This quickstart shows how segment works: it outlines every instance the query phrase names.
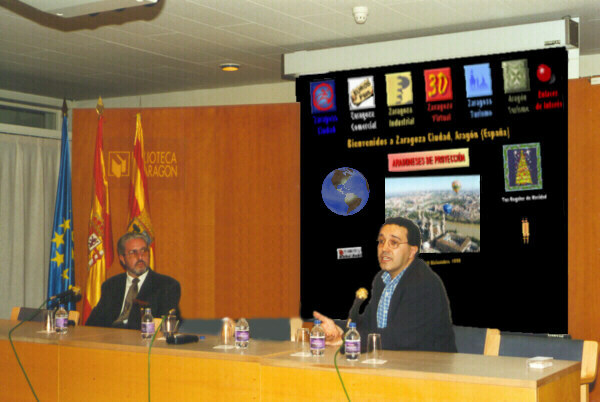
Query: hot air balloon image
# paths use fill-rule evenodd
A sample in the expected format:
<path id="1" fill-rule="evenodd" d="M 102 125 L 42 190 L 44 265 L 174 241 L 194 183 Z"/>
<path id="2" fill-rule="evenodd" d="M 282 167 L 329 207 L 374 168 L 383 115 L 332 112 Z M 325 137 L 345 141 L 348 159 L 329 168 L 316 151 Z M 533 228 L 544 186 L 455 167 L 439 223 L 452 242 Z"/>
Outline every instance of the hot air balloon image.
<path id="1" fill-rule="evenodd" d="M 452 189 L 457 195 L 460 190 L 461 188 L 461 182 L 458 180 L 454 180 L 452 183 Z"/>
<path id="2" fill-rule="evenodd" d="M 449 215 L 452 211 L 452 205 L 448 203 L 447 203 L 443 205 L 443 209 L 445 213 Z"/>

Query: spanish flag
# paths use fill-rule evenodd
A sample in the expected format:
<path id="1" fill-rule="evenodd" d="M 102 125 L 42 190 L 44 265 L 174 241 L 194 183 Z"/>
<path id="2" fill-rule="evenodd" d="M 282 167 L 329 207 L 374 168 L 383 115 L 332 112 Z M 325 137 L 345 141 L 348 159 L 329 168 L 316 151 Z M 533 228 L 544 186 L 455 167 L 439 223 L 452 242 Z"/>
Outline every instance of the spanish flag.
<path id="1" fill-rule="evenodd" d="M 150 256 L 149 265 L 152 270 L 155 266 L 154 249 L 155 244 L 154 239 L 154 234 L 150 218 L 148 199 L 148 191 L 144 160 L 144 154 L 143 133 L 141 121 L 141 116 L 138 112 L 136 124 L 136 131 L 134 143 L 134 154 L 131 172 L 131 180 L 129 196 L 129 223 L 126 231 L 145 232 L 150 240 Z"/>
<path id="2" fill-rule="evenodd" d="M 102 100 L 100 97 L 96 109 L 99 115 L 95 149 L 93 179 L 92 203 L 88 229 L 88 272 L 83 307 L 82 322 L 85 323 L 92 310 L 100 300 L 102 284 L 105 280 L 105 274 L 112 264 L 113 260 L 113 243 L 108 186 L 103 155 L 103 107 Z"/>

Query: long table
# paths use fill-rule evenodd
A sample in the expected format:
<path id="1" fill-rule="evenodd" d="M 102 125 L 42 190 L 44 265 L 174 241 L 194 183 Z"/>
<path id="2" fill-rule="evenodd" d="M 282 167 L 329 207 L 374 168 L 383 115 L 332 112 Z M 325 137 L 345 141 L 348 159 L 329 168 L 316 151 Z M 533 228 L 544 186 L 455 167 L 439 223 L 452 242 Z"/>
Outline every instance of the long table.
<path id="1" fill-rule="evenodd" d="M 527 369 L 526 359 L 468 354 L 397 351 L 384 351 L 385 364 L 376 366 L 362 362 L 347 362 L 343 356 L 338 356 L 338 367 L 351 400 L 394 401 L 512 401 L 579 401 L 579 362 L 555 361 L 552 367 L 543 370 Z M 323 358 L 292 358 L 287 355 L 268 356 L 261 360 L 262 401 L 280 401 L 311 400 L 316 395 L 331 395 L 332 400 L 344 399 L 345 395 L 332 363 L 335 350 L 328 349 Z"/>
<path id="2" fill-rule="evenodd" d="M 347 400 L 332 362 L 335 349 L 328 347 L 323 357 L 294 357 L 295 345 L 290 342 L 251 341 L 247 351 L 215 349 L 219 342 L 218 337 L 209 336 L 199 342 L 185 345 L 170 345 L 158 338 L 152 346 L 150 364 L 150 393 L 153 400 L 237 400 L 242 401 Z M 580 362 L 555 360 L 552 367 L 544 369 L 528 369 L 523 358 L 425 352 L 385 351 L 386 364 L 374 366 L 358 362 L 347 362 L 343 356 L 338 356 L 338 365 L 349 396 L 354 401 L 372 400 L 443 401 L 579 401 Z M 148 357 L 149 341 L 141 339 L 140 331 L 83 327 L 70 328 L 66 335 L 40 333 L 41 323 L 25 323 L 12 334 L 18 354 L 41 401 L 148 400 Z M 13 401 L 34 399 L 9 345 L 8 332 L 17 322 L 0 319 L 0 365 L 4 374 L 0 376 L 1 399 Z"/>

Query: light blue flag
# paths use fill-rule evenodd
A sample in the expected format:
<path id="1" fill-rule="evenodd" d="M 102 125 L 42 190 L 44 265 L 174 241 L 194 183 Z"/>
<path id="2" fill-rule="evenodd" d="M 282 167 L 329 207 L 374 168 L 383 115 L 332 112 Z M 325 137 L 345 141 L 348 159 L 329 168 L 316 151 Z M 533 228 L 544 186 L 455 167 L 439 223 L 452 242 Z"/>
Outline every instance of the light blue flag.
<path id="1" fill-rule="evenodd" d="M 49 269 L 48 292 L 48 298 L 69 289 L 75 284 L 74 258 L 73 254 L 74 244 L 72 212 L 71 177 L 70 157 L 68 139 L 67 118 L 66 113 L 63 117 L 62 129 L 61 152 L 61 157 L 52 236 Z M 74 301 L 70 301 L 66 307 L 69 310 L 75 310 L 75 305 Z"/>

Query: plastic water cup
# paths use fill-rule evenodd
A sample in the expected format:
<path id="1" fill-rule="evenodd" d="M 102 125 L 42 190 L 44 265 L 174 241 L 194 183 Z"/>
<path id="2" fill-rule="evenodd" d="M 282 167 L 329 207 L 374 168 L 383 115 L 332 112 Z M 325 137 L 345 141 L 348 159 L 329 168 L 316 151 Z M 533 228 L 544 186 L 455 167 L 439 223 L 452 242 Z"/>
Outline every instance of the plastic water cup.
<path id="1" fill-rule="evenodd" d="M 296 344 L 296 350 L 298 353 L 302 353 L 302 355 L 310 356 L 310 333 L 308 328 L 299 328 L 296 332 L 295 340 Z"/>
<path id="2" fill-rule="evenodd" d="M 373 334 L 368 334 L 367 351 L 367 359 L 371 362 L 376 364 L 383 359 L 383 353 L 381 339 L 381 334 L 371 333 Z"/>
<path id="3" fill-rule="evenodd" d="M 54 311 L 50 309 L 51 310 L 44 310 L 43 313 L 43 321 L 42 319 L 44 333 L 45 332 L 50 333 L 54 333 L 55 331 L 55 322 Z"/>
<path id="4" fill-rule="evenodd" d="M 222 319 L 221 340 L 221 345 L 229 345 L 233 346 L 235 341 L 234 335 L 235 329 L 234 321 L 228 317 Z"/>
<path id="5" fill-rule="evenodd" d="M 169 315 L 164 318 L 162 326 L 162 331 L 165 338 L 173 335 L 177 332 L 177 328 L 179 323 L 176 316 L 172 315 Z"/>

